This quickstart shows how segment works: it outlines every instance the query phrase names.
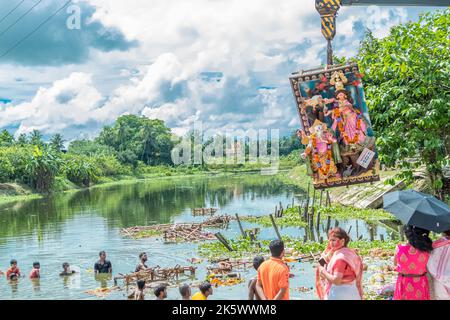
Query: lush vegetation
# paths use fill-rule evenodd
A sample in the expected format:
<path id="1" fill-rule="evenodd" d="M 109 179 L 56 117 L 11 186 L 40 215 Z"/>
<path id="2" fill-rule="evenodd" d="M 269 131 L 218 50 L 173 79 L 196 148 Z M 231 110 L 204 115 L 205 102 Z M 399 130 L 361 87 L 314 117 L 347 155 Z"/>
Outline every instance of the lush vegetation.
<path id="1" fill-rule="evenodd" d="M 38 192 L 45 193 L 77 187 L 88 187 L 99 182 L 103 183 L 127 177 L 148 177 L 197 174 L 205 172 L 240 171 L 250 171 L 257 170 L 270 165 L 261 163 L 248 163 L 242 164 L 236 163 L 226 164 L 222 163 L 207 165 L 174 165 L 170 156 L 175 145 L 182 139 L 172 134 L 170 129 L 166 127 L 163 121 L 130 115 L 121 116 L 112 126 L 105 126 L 96 139 L 88 140 L 74 140 L 68 146 L 68 150 L 64 150 L 65 140 L 61 134 L 54 134 L 46 143 L 43 136 L 39 131 L 35 130 L 28 135 L 22 134 L 16 138 L 7 130 L 3 130 L 0 134 L 0 183 L 17 183 L 29 187 Z M 281 168 L 289 168 L 298 164 L 300 160 L 298 148 L 299 144 L 298 139 L 293 136 L 280 138 Z M 202 151 L 212 141 L 200 139 Z M 191 138 L 195 135 L 190 132 Z M 245 145 L 248 153 L 248 144 Z M 196 148 L 194 143 L 191 148 Z"/>
<path id="2" fill-rule="evenodd" d="M 366 93 L 374 128 L 376 132 L 381 161 L 388 166 L 398 166 L 403 169 L 400 177 L 412 181 L 413 171 L 419 167 L 425 167 L 430 180 L 430 185 L 437 196 L 444 198 L 444 192 L 449 194 L 450 190 L 443 191 L 443 167 L 450 164 L 450 49 L 449 27 L 450 23 L 450 10 L 446 10 L 425 14 L 416 22 L 410 22 L 393 28 L 387 37 L 378 39 L 368 33 L 360 49 L 357 59 L 364 75 Z"/>
<path id="3" fill-rule="evenodd" d="M 248 239 L 241 238 L 229 240 L 229 243 L 233 251 L 229 252 L 221 242 L 211 242 L 201 244 L 198 249 L 199 255 L 212 260 L 224 257 L 239 258 L 251 258 L 256 255 L 268 255 L 269 253 L 268 246 L 271 240 L 263 240 L 252 242 Z M 393 240 L 385 241 L 368 241 L 362 240 L 360 241 L 351 241 L 349 247 L 357 249 L 360 254 L 364 256 L 372 253 L 372 250 L 381 250 L 386 252 L 393 253 L 398 242 Z M 327 243 L 310 242 L 305 242 L 301 239 L 288 237 L 282 237 L 286 248 L 291 248 L 301 254 L 316 254 L 322 252 L 326 247 Z"/>

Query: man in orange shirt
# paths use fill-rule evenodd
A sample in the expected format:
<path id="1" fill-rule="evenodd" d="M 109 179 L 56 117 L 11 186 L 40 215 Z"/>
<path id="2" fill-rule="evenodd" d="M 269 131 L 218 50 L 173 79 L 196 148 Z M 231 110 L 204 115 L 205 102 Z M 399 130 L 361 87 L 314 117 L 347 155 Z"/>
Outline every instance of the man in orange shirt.
<path id="1" fill-rule="evenodd" d="M 275 240 L 270 243 L 269 248 L 271 252 L 271 258 L 268 260 L 262 263 L 258 270 L 258 278 L 256 286 L 257 291 L 262 300 L 289 300 L 289 276 L 290 274 L 288 266 L 281 260 L 284 256 L 284 242 L 279 240 Z"/>

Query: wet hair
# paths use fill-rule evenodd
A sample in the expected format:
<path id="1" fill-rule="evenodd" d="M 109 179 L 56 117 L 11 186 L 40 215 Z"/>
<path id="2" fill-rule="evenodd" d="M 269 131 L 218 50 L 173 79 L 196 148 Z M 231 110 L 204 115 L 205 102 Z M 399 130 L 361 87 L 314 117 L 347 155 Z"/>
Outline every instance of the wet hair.
<path id="1" fill-rule="evenodd" d="M 141 259 L 145 254 L 146 256 L 146 252 L 143 252 L 139 254 L 139 258 Z"/>
<path id="2" fill-rule="evenodd" d="M 284 242 L 280 240 L 273 240 L 269 245 L 269 247 L 272 257 L 280 257 L 282 253 L 284 250 Z"/>
<path id="3" fill-rule="evenodd" d="M 187 296 L 189 293 L 190 286 L 188 284 L 184 284 L 179 287 L 180 296 L 181 295 L 183 297 Z"/>
<path id="4" fill-rule="evenodd" d="M 430 231 L 417 227 L 409 225 L 408 226 L 404 226 L 404 232 L 409 243 L 412 246 L 416 249 L 420 251 L 426 252 L 430 252 L 433 250 L 432 241 L 429 236 Z"/>
<path id="5" fill-rule="evenodd" d="M 143 290 L 145 287 L 145 280 L 138 280 L 137 282 L 137 286 L 139 290 Z"/>
<path id="6" fill-rule="evenodd" d="M 63 268 L 71 266 L 70 265 L 68 262 L 64 262 L 62 265 Z"/>
<path id="7" fill-rule="evenodd" d="M 255 270 L 259 270 L 258 269 L 263 262 L 265 261 L 264 258 L 265 257 L 260 256 L 256 256 L 255 258 L 254 256 L 253 263 L 253 268 L 254 266 Z"/>
<path id="8" fill-rule="evenodd" d="M 99 254 L 99 256 L 106 255 L 106 252 L 104 251 L 100 251 Z"/>
<path id="9" fill-rule="evenodd" d="M 11 261 L 10 259 L 10 265 L 15 264 L 17 264 L 17 260 L 16 259 L 12 259 Z"/>
<path id="10" fill-rule="evenodd" d="M 165 291 L 167 287 L 166 285 L 162 284 L 160 285 L 159 285 L 154 289 L 154 293 L 156 297 L 159 297 L 161 293 Z"/>
<path id="11" fill-rule="evenodd" d="M 40 263 L 38 262 L 34 262 L 33 265 L 33 267 L 40 267 Z"/>
<path id="12" fill-rule="evenodd" d="M 346 231 L 343 229 L 339 227 L 335 227 L 329 231 L 328 237 L 329 239 L 334 236 L 335 237 L 342 240 L 343 238 L 344 240 L 344 247 L 348 247 L 347 246 L 350 241 L 350 238 Z"/>
<path id="13" fill-rule="evenodd" d="M 203 283 L 199 286 L 199 290 L 204 294 L 212 287 L 210 283 L 209 282 L 205 282 Z"/>

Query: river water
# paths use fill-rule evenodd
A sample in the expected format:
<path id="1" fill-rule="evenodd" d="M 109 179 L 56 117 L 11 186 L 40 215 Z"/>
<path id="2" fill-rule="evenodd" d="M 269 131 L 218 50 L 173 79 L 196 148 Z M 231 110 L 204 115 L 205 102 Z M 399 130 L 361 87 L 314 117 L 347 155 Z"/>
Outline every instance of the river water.
<path id="1" fill-rule="evenodd" d="M 0 207 L 0 270 L 6 271 L 11 258 L 17 259 L 20 268 L 25 277 L 14 283 L 7 281 L 4 276 L 0 278 L 0 299 L 99 299 L 98 297 L 86 294 L 87 290 L 113 285 L 112 279 L 95 279 L 92 269 L 100 251 L 105 250 L 113 266 L 113 274 L 133 272 L 138 260 L 138 254 L 143 251 L 148 253 L 150 266 L 172 267 L 178 265 L 189 266 L 188 258 L 197 257 L 197 244 L 166 244 L 158 239 L 128 239 L 120 235 L 120 228 L 161 223 L 200 221 L 203 217 L 193 217 L 190 209 L 201 207 L 215 207 L 220 209 L 219 214 L 259 215 L 271 213 L 280 201 L 285 206 L 293 201 L 298 204 L 304 195 L 304 191 L 284 184 L 274 176 L 248 175 L 154 179 L 133 183 L 102 187 L 54 196 L 50 198 L 13 203 Z M 290 266 L 295 276 L 291 281 L 291 299 L 314 299 L 313 292 L 304 293 L 297 291 L 297 287 L 313 287 L 314 277 L 312 265 L 308 263 L 297 263 Z M 213 299 L 247 299 L 246 282 L 236 286 L 215 288 Z M 367 234 L 366 226 L 360 221 L 333 221 L 333 225 L 337 223 L 347 229 L 352 225 L 352 233 Z M 58 277 L 62 263 L 67 261 L 81 273 L 68 279 Z M 41 263 L 41 279 L 37 282 L 29 281 L 28 275 L 35 260 Z M 236 222 L 232 222 L 227 230 L 220 231 L 229 239 L 240 235 Z M 206 278 L 205 262 L 198 267 L 195 278 L 187 281 L 195 283 Z M 282 234 L 303 237 L 304 230 L 292 227 L 282 229 Z M 274 239 L 276 235 L 272 228 L 262 228 L 260 239 Z M 122 291 L 114 291 L 103 299 L 125 299 L 126 293 Z M 178 289 L 169 289 L 169 299 L 179 299 Z M 248 270 L 242 274 L 248 279 L 256 275 L 256 271 Z M 386 235 L 386 230 L 379 228 L 376 232 Z M 255 226 L 244 222 L 245 229 Z"/>

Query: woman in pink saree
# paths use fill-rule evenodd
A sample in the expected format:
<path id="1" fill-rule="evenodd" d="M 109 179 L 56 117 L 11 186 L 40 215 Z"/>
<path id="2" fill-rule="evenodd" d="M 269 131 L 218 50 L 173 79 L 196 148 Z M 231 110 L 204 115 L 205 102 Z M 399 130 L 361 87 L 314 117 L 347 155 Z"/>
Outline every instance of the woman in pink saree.
<path id="1" fill-rule="evenodd" d="M 316 270 L 316 288 L 318 297 L 322 300 L 363 300 L 362 282 L 363 266 L 362 260 L 355 251 L 347 247 L 350 240 L 348 234 L 341 228 L 334 228 L 329 233 L 329 242 L 327 248 L 323 253 L 321 259 L 326 263 L 325 266 L 318 266 Z"/>
<path id="2" fill-rule="evenodd" d="M 438 240 L 433 243 L 433 250 L 427 265 L 428 271 L 431 276 L 432 282 L 432 296 L 433 300 L 450 300 L 450 230 L 444 232 L 444 237 Z"/>
<path id="3" fill-rule="evenodd" d="M 398 275 L 393 300 L 430 300 L 430 295 L 429 284 L 427 276 L 427 265 L 432 249 L 432 242 L 429 236 L 429 231 L 413 226 L 407 226 L 404 228 L 408 243 L 406 244 L 399 244 L 397 247 L 394 260 L 394 264 L 397 269 Z"/>

